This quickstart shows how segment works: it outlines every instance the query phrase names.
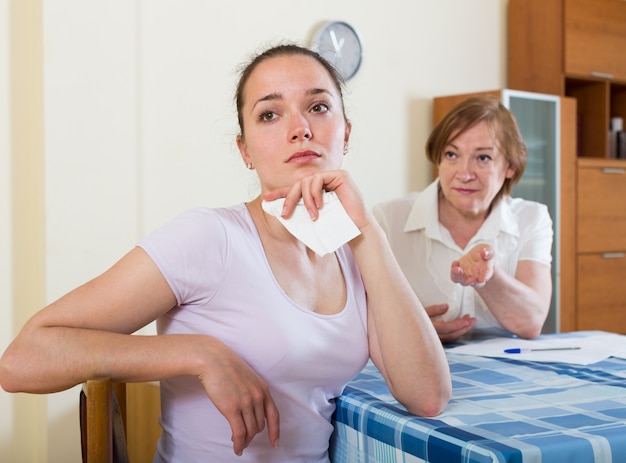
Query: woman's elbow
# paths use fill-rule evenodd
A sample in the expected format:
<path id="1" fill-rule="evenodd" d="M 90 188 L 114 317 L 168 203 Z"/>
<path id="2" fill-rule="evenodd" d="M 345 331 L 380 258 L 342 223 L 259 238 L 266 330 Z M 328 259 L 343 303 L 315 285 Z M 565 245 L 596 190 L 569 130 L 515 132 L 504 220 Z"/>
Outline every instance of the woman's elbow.
<path id="1" fill-rule="evenodd" d="M 533 322 L 532 321 L 521 325 L 514 330 L 513 333 L 521 338 L 526 339 L 533 339 L 539 336 L 543 327 L 544 322 L 544 320 Z"/>
<path id="2" fill-rule="evenodd" d="M 35 366 L 36 362 L 33 357 L 32 352 L 28 347 L 30 345 L 22 343 L 18 336 L 6 349 L 0 358 L 0 386 L 7 392 L 13 393 L 18 392 L 38 392 L 34 386 L 33 381 L 40 369 Z"/>
<path id="3" fill-rule="evenodd" d="M 21 388 L 19 386 L 19 381 L 16 381 L 15 365 L 18 364 L 17 360 L 9 348 L 5 352 L 0 359 L 0 385 L 2 389 L 9 393 L 22 392 Z"/>
<path id="4" fill-rule="evenodd" d="M 451 384 L 446 384 L 429 391 L 423 391 L 423 393 L 409 401 L 405 402 L 404 405 L 411 414 L 424 417 L 433 417 L 439 415 L 445 408 L 448 404 L 451 397 L 452 391 Z"/>
<path id="5" fill-rule="evenodd" d="M 411 409 L 407 409 L 410 413 L 414 415 L 428 418 L 437 416 L 444 410 L 448 403 L 446 399 L 445 401 L 432 401 L 428 403 L 424 404 L 418 409 L 413 410 Z"/>
<path id="6" fill-rule="evenodd" d="M 537 329 L 529 330 L 525 330 L 519 333 L 518 334 L 519 337 L 525 339 L 531 340 L 537 338 L 541 333 L 541 328 Z"/>

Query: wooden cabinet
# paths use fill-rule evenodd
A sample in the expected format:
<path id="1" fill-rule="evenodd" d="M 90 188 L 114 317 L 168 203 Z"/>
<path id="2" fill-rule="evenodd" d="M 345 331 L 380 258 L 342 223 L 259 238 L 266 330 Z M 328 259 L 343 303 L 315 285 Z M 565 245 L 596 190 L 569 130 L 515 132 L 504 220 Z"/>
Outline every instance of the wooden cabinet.
<path id="1" fill-rule="evenodd" d="M 578 330 L 601 330 L 626 334 L 626 307 L 624 303 L 626 299 L 626 285 L 623 280 L 626 273 L 626 258 L 623 253 L 595 253 L 593 254 L 579 254 L 577 258 L 578 281 L 577 288 L 577 304 L 576 325 Z"/>
<path id="2" fill-rule="evenodd" d="M 626 285 L 623 280 L 626 275 L 626 166 L 618 160 L 581 159 L 578 162 L 577 212 L 577 294 L 576 329 L 596 329 L 626 333 Z"/>
<path id="3" fill-rule="evenodd" d="M 567 316 L 562 318 L 561 331 L 595 329 L 626 333 L 626 286 L 623 282 L 626 272 L 626 159 L 612 159 L 609 132 L 612 118 L 621 118 L 626 122 L 626 0 L 509 0 L 508 43 L 508 87 L 515 89 L 574 97 L 577 106 L 576 129 L 577 161 L 571 193 L 576 203 L 573 223 L 575 230 L 575 299 L 571 308 L 561 307 Z"/>
<path id="4" fill-rule="evenodd" d="M 565 30 L 564 39 L 564 68 L 566 75 L 596 76 L 626 81 L 626 62 L 623 58 L 626 48 L 626 3 L 622 0 L 563 0 Z M 552 0 L 543 0 L 549 2 Z"/>
<path id="5" fill-rule="evenodd" d="M 576 154 L 575 147 L 576 101 L 571 98 L 504 89 L 467 94 L 436 97 L 433 102 L 433 125 L 437 124 L 453 106 L 469 97 L 479 95 L 490 95 L 498 97 L 515 116 L 528 150 L 528 162 L 522 179 L 513 189 L 512 196 L 538 201 L 547 205 L 552 218 L 555 236 L 552 250 L 553 262 L 552 266 L 553 294 L 550 311 L 542 332 L 568 331 L 574 329 L 576 323 L 575 304 L 575 277 L 576 255 L 574 226 L 575 214 L 575 202 Z"/>
<path id="6" fill-rule="evenodd" d="M 508 14 L 508 88 L 575 97 L 578 102 L 578 156 L 605 158 L 609 157 L 609 132 L 611 117 L 620 117 L 626 122 L 626 1 L 620 0 L 510 0 Z"/>
<path id="7" fill-rule="evenodd" d="M 580 159 L 578 167 L 577 212 L 577 248 L 579 253 L 626 252 L 626 169 L 623 164 L 615 161 L 601 161 L 590 159 Z"/>

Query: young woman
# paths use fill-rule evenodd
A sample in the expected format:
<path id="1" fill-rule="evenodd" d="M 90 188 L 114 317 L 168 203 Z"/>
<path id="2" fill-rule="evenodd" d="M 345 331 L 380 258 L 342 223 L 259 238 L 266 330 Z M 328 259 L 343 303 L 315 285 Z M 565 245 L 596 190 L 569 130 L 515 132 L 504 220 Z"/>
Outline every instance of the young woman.
<path id="1" fill-rule="evenodd" d="M 344 114 L 341 80 L 333 67 L 311 50 L 292 45 L 274 47 L 254 58 L 241 74 L 236 99 L 240 129 L 237 142 L 244 164 L 258 173 L 262 193 L 251 202 L 226 208 L 190 210 L 149 235 L 109 270 L 43 309 L 29 321 L 1 358 L 0 379 L 5 390 L 46 393 L 67 389 L 90 378 L 109 376 L 120 382 L 161 380 L 162 432 L 155 462 L 227 461 L 250 462 L 327 462 L 334 400 L 371 357 L 386 379 L 391 392 L 411 413 L 430 416 L 440 413 L 452 393 L 448 367 L 443 348 L 423 307 L 401 272 L 380 226 L 367 209 L 358 190 L 348 174 L 340 169 L 352 127 Z M 324 192 L 334 192 L 361 234 L 334 252 L 320 257 L 287 231 L 279 219 L 265 212 L 261 202 L 284 198 L 283 218 L 289 218 L 300 201 L 315 221 L 321 215 Z M 157 319 L 157 336 L 137 336 L 130 333 Z"/>

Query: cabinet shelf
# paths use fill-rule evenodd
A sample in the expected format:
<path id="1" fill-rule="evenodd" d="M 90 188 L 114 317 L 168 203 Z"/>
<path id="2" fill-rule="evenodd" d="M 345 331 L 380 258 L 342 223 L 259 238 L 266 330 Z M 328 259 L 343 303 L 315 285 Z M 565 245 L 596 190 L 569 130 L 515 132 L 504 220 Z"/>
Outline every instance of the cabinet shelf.
<path id="1" fill-rule="evenodd" d="M 626 125 L 626 82 L 622 83 L 618 82 L 611 82 L 610 89 L 610 117 L 620 117 L 624 120 Z"/>
<path id="2" fill-rule="evenodd" d="M 611 158 L 609 149 L 608 134 L 611 118 L 619 117 L 626 121 L 626 83 L 622 83 L 603 79 L 565 76 L 565 95 L 576 99 L 578 108 L 577 115 L 577 153 L 580 157 L 603 158 Z"/>
<path id="3" fill-rule="evenodd" d="M 597 168 L 604 169 L 609 168 L 626 169 L 626 159 L 611 159 L 589 158 L 578 158 L 577 162 L 578 168 L 584 167 L 591 168 Z"/>
<path id="4" fill-rule="evenodd" d="M 575 98 L 577 102 L 577 155 L 585 157 L 599 157 L 604 158 L 608 157 L 608 144 L 609 114 L 607 110 L 609 98 L 609 83 L 605 80 L 573 78 L 565 78 L 565 95 Z"/>

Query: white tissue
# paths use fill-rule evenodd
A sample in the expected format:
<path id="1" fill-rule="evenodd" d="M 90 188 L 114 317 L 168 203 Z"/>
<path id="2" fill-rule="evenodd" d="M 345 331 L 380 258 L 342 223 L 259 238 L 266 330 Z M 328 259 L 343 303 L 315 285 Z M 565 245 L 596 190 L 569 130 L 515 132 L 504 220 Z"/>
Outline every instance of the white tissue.
<path id="1" fill-rule="evenodd" d="M 267 213 L 276 217 L 287 229 L 293 235 L 320 256 L 333 252 L 341 246 L 360 234 L 359 230 L 346 212 L 335 192 L 323 192 L 323 207 L 319 209 L 319 218 L 313 222 L 302 200 L 297 205 L 292 215 L 287 219 L 280 217 L 283 208 L 284 198 L 271 201 L 262 201 L 262 207 Z"/>

